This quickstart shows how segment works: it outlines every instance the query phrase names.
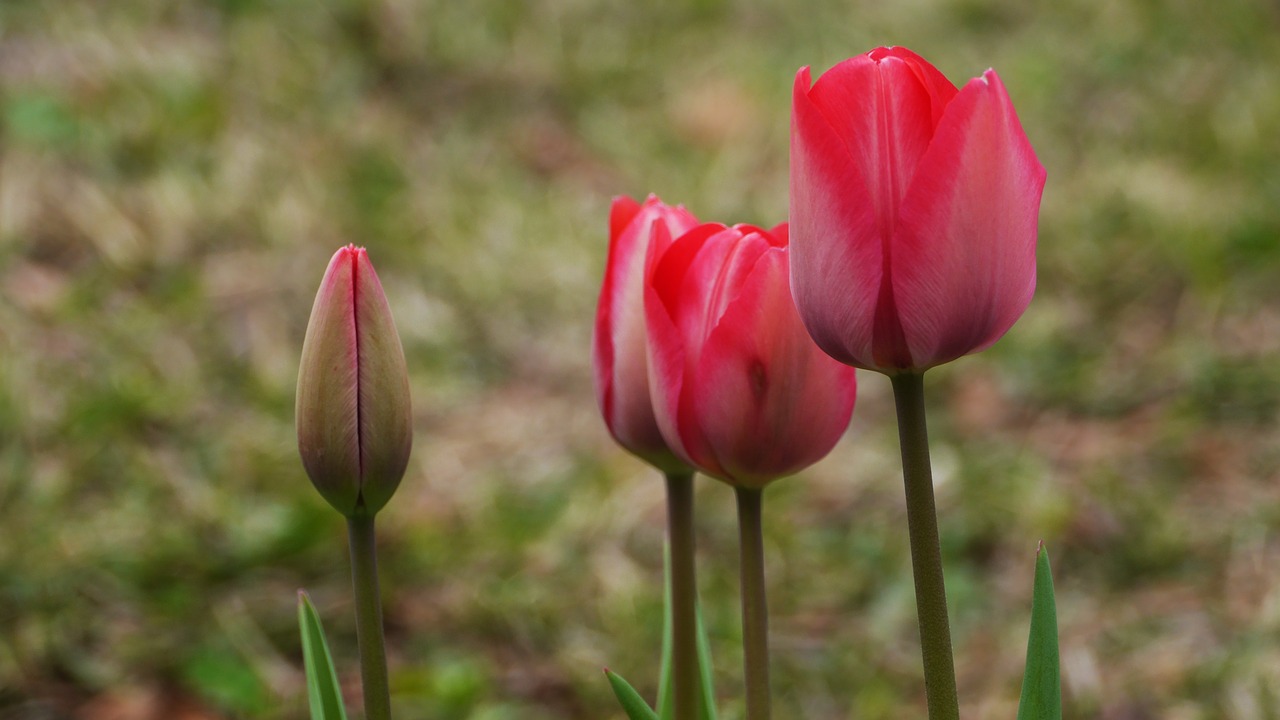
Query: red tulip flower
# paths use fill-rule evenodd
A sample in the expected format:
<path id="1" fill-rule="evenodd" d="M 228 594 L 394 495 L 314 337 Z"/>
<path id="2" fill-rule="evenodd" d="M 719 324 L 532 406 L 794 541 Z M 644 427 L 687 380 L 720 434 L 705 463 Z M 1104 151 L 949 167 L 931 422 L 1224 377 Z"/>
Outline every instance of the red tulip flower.
<path id="1" fill-rule="evenodd" d="M 628 197 L 615 198 L 612 206 L 610 220 L 610 243 L 605 276 L 599 299 L 593 338 L 593 359 L 595 387 L 598 403 L 610 433 L 621 446 L 665 472 L 685 472 L 689 468 L 672 454 L 657 425 L 651 403 L 647 365 L 648 344 L 643 307 L 646 281 L 646 257 L 658 229 L 662 230 L 655 250 L 661 254 L 673 238 L 698 225 L 696 218 L 682 207 L 665 205 L 652 194 L 642 205 Z"/>
<path id="2" fill-rule="evenodd" d="M 888 373 L 922 370 L 986 348 L 1000 338 L 1024 311 L 1034 293 L 1037 219 L 1045 172 L 1025 135 L 1001 80 L 992 69 L 958 89 L 924 59 L 904 48 L 880 48 L 836 65 L 811 85 L 809 67 L 798 71 L 794 85 L 791 154 L 792 283 L 795 300 L 808 330 L 819 346 L 843 363 Z"/>
<path id="3" fill-rule="evenodd" d="M 384 506 L 399 485 L 408 463 L 412 440 L 411 411 L 407 370 L 403 351 L 383 289 L 365 250 L 352 245 L 339 249 L 331 259 L 315 299 L 302 350 L 296 398 L 296 423 L 299 449 L 305 469 L 318 491 L 332 506 L 347 516 L 360 515 L 371 516 Z"/>
<path id="4" fill-rule="evenodd" d="M 805 332 L 789 290 L 786 223 L 770 231 L 744 225 L 704 224 L 676 239 L 663 253 L 665 228 L 657 229 L 649 257 L 651 277 L 644 306 L 650 351 L 649 375 L 658 425 L 674 453 L 702 471 L 740 487 L 761 488 L 776 478 L 797 472 L 826 455 L 844 432 L 850 420 L 855 397 L 855 372 L 824 355 Z"/>

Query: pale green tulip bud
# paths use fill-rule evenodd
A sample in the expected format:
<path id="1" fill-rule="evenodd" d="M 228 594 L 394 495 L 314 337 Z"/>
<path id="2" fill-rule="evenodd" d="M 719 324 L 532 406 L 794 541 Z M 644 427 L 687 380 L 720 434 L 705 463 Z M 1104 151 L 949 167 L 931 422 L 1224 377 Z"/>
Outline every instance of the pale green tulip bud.
<path id="1" fill-rule="evenodd" d="M 347 516 L 372 515 L 385 505 L 400 483 L 406 468 L 412 444 L 411 407 L 406 363 L 394 322 L 380 283 L 365 250 L 351 245 L 338 250 L 330 261 L 314 303 L 303 346 L 297 387 L 296 420 L 299 448 L 304 467 L 319 493 L 337 510 Z"/>

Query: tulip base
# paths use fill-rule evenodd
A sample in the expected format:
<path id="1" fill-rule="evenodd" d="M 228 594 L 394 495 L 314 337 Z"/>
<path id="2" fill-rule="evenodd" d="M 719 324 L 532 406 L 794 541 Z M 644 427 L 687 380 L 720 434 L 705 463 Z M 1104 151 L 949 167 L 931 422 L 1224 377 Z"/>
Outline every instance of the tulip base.
<path id="1" fill-rule="evenodd" d="M 959 715 L 957 693 L 929 452 L 923 392 L 923 375 L 919 373 L 905 373 L 891 376 L 898 420 L 917 611 L 921 641 L 929 720 L 957 720 Z"/>

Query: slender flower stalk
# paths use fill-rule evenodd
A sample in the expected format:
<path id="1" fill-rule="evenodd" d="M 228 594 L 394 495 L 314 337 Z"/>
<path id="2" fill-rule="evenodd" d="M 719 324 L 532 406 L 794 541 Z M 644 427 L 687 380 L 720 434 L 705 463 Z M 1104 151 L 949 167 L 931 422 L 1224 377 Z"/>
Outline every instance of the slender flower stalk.
<path id="1" fill-rule="evenodd" d="M 740 543 L 740 564 L 745 683 L 747 691 L 747 720 L 769 720 L 771 712 L 769 673 L 768 626 L 763 550 L 762 523 L 762 489 L 736 487 Z"/>
<path id="2" fill-rule="evenodd" d="M 696 582 L 693 474 L 689 472 L 666 473 L 669 548 L 671 573 L 670 596 L 667 600 L 672 610 L 672 697 L 675 720 L 695 720 L 700 692 L 696 632 Z"/>
<path id="3" fill-rule="evenodd" d="M 373 514 L 356 513 L 348 518 L 349 540 L 357 621 L 357 637 L 359 649 L 366 720 L 391 720 L 390 697 L 380 594 L 377 571 L 375 527 Z"/>
<path id="4" fill-rule="evenodd" d="M 923 373 L 903 373 L 891 376 L 898 419 L 917 610 L 921 641 L 929 720 L 958 720 L 958 701 L 929 453 L 923 390 Z"/>

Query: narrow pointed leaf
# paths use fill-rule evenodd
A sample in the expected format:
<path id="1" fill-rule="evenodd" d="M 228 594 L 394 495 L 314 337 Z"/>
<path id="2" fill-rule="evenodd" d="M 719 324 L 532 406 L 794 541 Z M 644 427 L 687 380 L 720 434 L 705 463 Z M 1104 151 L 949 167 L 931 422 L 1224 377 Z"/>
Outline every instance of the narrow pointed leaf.
<path id="1" fill-rule="evenodd" d="M 1017 720 L 1062 720 L 1061 705 L 1060 672 L 1056 609 L 1050 564 L 1047 551 L 1042 542 L 1037 552 L 1030 631 L 1025 670 Z"/>
<path id="2" fill-rule="evenodd" d="M 606 669 L 605 673 L 616 696 L 629 720 L 658 720 L 658 716 L 626 680 L 619 675 Z"/>
<path id="3" fill-rule="evenodd" d="M 312 720 L 347 720 L 333 662 L 319 617 L 305 591 L 299 591 L 299 620 L 310 709 Z"/>
<path id="4" fill-rule="evenodd" d="M 717 720 L 713 679 L 713 670 L 708 639 L 702 617 L 700 602 L 695 602 L 695 612 L 699 669 L 701 677 L 700 687 L 701 691 L 700 720 Z"/>

